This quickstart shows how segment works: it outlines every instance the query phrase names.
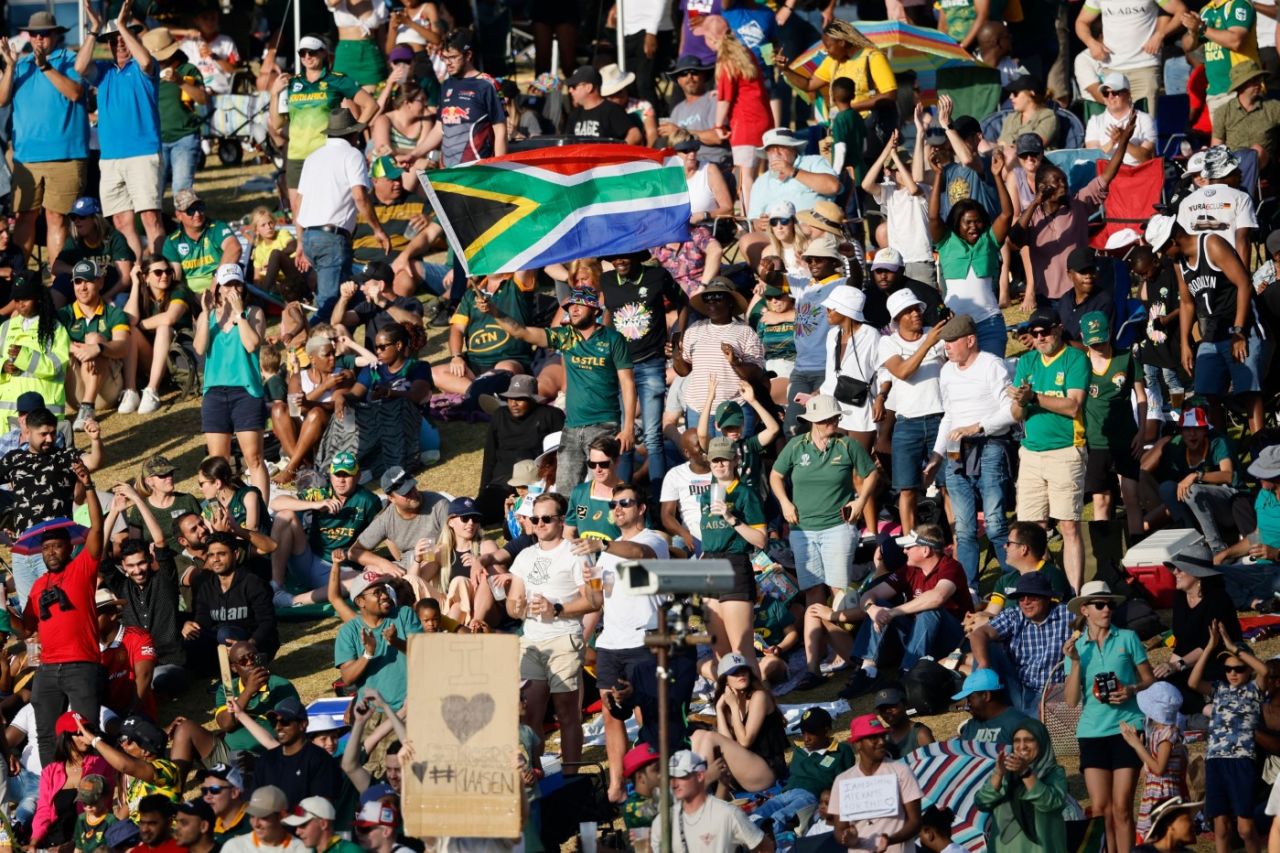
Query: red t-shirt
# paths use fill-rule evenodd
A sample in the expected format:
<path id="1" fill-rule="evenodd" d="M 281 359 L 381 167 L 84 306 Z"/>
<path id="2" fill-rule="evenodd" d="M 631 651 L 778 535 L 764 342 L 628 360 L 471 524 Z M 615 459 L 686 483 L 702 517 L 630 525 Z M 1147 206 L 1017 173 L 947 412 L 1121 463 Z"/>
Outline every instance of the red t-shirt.
<path id="1" fill-rule="evenodd" d="M 920 568 L 909 565 L 889 576 L 885 581 L 897 591 L 912 599 L 932 589 L 942 580 L 949 580 L 956 586 L 955 592 L 943 603 L 943 609 L 959 620 L 974 609 L 968 586 L 968 581 L 963 568 L 957 561 L 944 555 L 932 573 L 927 574 Z"/>
<path id="2" fill-rule="evenodd" d="M 140 844 L 130 849 L 127 853 L 188 853 L 188 848 L 180 845 L 170 836 L 158 845 L 152 846 L 145 844 Z"/>
<path id="3" fill-rule="evenodd" d="M 100 655 L 108 679 L 105 705 L 116 713 L 122 713 L 131 706 L 136 695 L 136 663 L 141 660 L 156 660 L 156 655 L 153 642 L 149 633 L 142 628 L 122 626 L 120 630 Z M 143 710 L 152 720 L 156 718 L 155 698 L 152 692 Z"/>
<path id="4" fill-rule="evenodd" d="M 24 622 L 36 625 L 42 649 L 41 659 L 44 664 L 99 662 L 101 658 L 97 627 L 95 598 L 99 560 L 85 548 L 60 572 L 49 572 L 37 579 L 31 590 L 24 614 Z M 41 619 L 40 599 L 45 590 L 61 590 L 61 598 L 70 604 L 70 608 L 55 602 L 48 607 L 48 618 Z"/>

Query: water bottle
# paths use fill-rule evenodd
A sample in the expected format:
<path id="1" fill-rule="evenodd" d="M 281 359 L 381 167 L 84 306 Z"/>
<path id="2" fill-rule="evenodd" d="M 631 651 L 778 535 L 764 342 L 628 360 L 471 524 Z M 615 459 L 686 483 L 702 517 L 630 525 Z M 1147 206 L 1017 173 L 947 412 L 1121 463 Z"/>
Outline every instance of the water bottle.
<path id="1" fill-rule="evenodd" d="M 31 667 L 38 667 L 41 663 L 41 655 L 42 649 L 38 634 L 32 634 L 26 642 L 27 655 L 26 662 L 26 666 Z"/>

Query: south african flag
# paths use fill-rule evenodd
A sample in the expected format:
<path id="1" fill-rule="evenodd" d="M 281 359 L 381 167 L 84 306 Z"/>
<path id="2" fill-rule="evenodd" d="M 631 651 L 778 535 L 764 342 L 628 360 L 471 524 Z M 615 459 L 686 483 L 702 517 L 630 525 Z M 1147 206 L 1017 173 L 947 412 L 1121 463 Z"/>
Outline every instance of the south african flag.
<path id="1" fill-rule="evenodd" d="M 667 159 L 668 152 L 618 144 L 589 144 L 545 148 L 475 162 L 457 167 L 420 173 L 420 180 L 456 255 L 469 276 L 527 270 L 580 258 L 647 249 L 666 243 L 688 241 L 689 192 L 682 166 Z"/>

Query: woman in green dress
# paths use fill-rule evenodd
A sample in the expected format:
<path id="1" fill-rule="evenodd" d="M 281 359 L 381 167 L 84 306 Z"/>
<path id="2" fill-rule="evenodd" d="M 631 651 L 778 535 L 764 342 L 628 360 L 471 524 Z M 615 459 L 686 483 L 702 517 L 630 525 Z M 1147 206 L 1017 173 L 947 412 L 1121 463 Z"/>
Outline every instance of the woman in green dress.
<path id="1" fill-rule="evenodd" d="M 1014 731 L 1012 748 L 1002 748 L 991 778 L 975 795 L 976 808 L 992 813 L 988 832 L 988 849 L 994 853 L 1064 853 L 1067 849 L 1066 829 L 1063 810 L 1067 797 L 1065 772 L 1056 759 L 1047 729 L 1038 721 L 1027 719 Z"/>

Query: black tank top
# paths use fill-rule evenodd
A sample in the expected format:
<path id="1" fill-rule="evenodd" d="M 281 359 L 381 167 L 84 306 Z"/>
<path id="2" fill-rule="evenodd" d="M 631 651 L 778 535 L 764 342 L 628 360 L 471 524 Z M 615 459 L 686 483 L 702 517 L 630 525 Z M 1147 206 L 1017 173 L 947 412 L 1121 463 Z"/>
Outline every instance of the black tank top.
<path id="1" fill-rule="evenodd" d="M 1213 266 L 1207 255 L 1205 244 L 1209 234 L 1201 234 L 1198 238 L 1196 264 L 1188 265 L 1184 258 L 1180 263 L 1182 274 L 1192 298 L 1202 340 L 1208 342 L 1218 342 L 1230 338 L 1229 329 L 1235 323 L 1237 288 L 1221 270 Z"/>

